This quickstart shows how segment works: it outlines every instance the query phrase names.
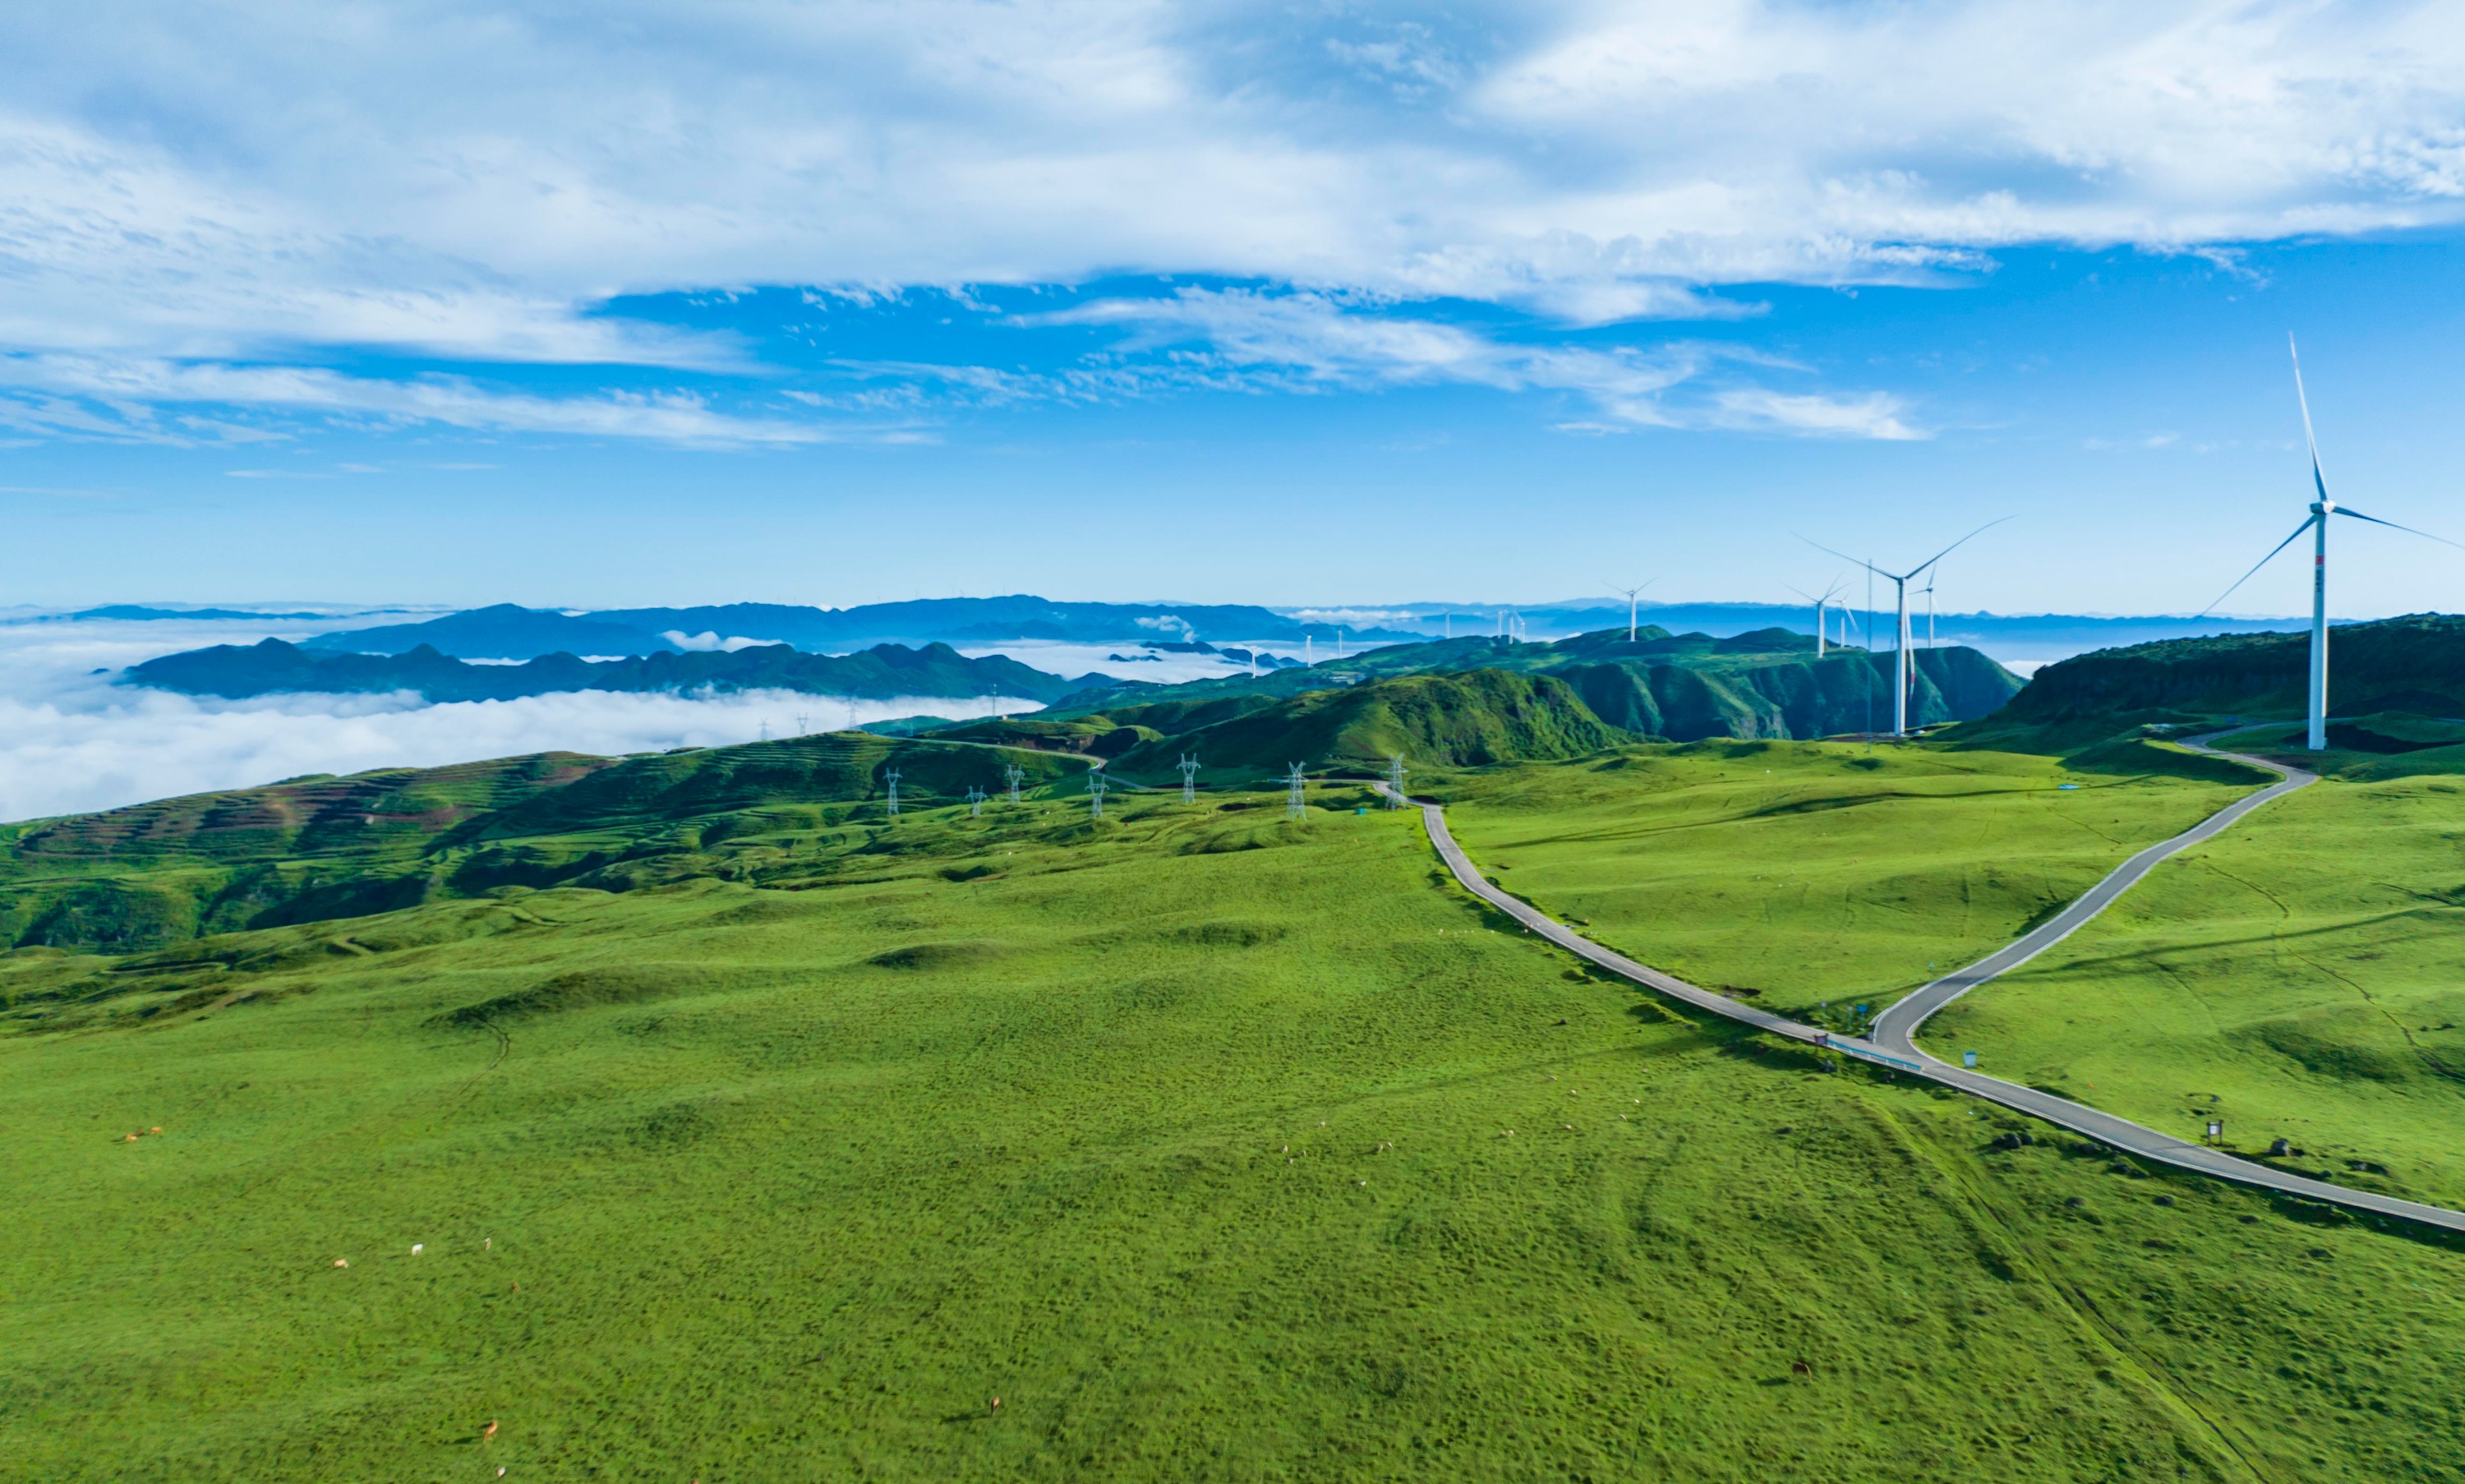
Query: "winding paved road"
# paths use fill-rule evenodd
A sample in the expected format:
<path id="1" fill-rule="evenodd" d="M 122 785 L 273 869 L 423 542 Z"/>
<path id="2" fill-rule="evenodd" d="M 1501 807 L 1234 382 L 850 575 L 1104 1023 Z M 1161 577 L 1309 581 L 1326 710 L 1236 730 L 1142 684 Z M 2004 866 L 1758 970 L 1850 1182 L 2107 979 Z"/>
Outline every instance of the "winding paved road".
<path id="1" fill-rule="evenodd" d="M 2042 953 L 2097 916 L 2165 858 L 2219 833 L 2254 808 L 2318 780 L 2315 773 L 2243 754 L 2216 753 L 2280 775 L 2278 784 L 2242 797 L 2190 830 L 2133 855 L 2054 919 L 1981 961 L 1921 987 L 1877 1016 L 1871 1040 L 1836 1034 L 1765 1011 L 1644 965 L 1594 942 L 1486 880 L 1453 838 L 1440 806 L 1416 802 L 1431 839 L 1459 884 L 1561 948 L 1652 989 L 1759 1030 L 1838 1052 L 1945 1085 L 2160 1163 L 2233 1182 L 2465 1233 L 2465 1212 L 2361 1191 L 2284 1172 L 2161 1132 L 2041 1091 L 1961 1069 L 1928 1054 L 1913 1041 L 1918 1027 L 1945 1003 Z M 1377 791 L 1400 798 L 1383 782 Z"/>

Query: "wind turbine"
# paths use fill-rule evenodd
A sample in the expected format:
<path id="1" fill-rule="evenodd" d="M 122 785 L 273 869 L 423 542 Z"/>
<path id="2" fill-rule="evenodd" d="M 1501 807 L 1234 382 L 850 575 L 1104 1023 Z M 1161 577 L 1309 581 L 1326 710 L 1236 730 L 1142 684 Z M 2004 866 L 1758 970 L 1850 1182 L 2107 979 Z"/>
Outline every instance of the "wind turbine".
<path id="1" fill-rule="evenodd" d="M 2460 544 L 2435 535 L 2368 516 L 2334 503 L 2326 492 L 2293 335 L 2289 334 L 2289 346 L 2317 498 L 2304 521 L 2200 613 L 2203 618 L 2307 530 L 2314 534 L 2315 547 L 2306 748 L 2320 751 L 2326 746 L 2325 721 L 2328 683 L 2328 635 L 2325 612 L 2325 563 L 2328 516 L 2341 515 L 2387 526 L 2454 546 Z"/>
<path id="2" fill-rule="evenodd" d="M 1654 578 L 1641 585 L 1629 588 L 1618 587 L 1613 584 L 1609 585 L 1610 592 L 1626 595 L 1630 601 L 1630 623 L 1629 643 L 1636 642 L 1638 594 L 1657 579 Z"/>
<path id="3" fill-rule="evenodd" d="M 1815 626 L 1818 644 L 1818 660 L 1827 653 L 1826 609 L 1831 601 L 1840 594 L 1840 584 L 1836 578 L 1824 594 L 1818 596 L 1798 588 L 1791 585 L 1784 585 L 1815 605 Z M 1843 647 L 1847 644 L 1844 631 Z"/>
<path id="4" fill-rule="evenodd" d="M 1872 574 L 1895 583 L 1897 609 L 1895 653 L 1894 730 L 1896 737 L 1905 737 L 1908 692 L 1913 680 L 1913 657 L 1910 653 L 1911 634 L 1906 584 L 1934 566 L 1940 560 L 1985 530 L 2013 518 L 2004 517 L 1977 528 L 1905 573 L 1894 573 L 1808 540 L 1808 543 L 1830 554 L 1859 564 Z"/>

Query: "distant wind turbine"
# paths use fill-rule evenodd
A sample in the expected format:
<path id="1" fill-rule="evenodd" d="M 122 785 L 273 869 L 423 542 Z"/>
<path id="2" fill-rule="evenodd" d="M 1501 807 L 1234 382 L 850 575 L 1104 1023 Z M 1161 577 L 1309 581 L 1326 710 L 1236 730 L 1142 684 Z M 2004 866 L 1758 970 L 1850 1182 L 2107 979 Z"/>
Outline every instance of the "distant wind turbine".
<path id="1" fill-rule="evenodd" d="M 1618 587 L 1613 584 L 1609 585 L 1610 591 L 1627 596 L 1630 602 L 1630 623 L 1629 643 L 1636 642 L 1638 597 L 1640 591 L 1648 587 L 1657 578 L 1654 578 L 1641 585 L 1629 588 Z"/>
<path id="2" fill-rule="evenodd" d="M 2327 495 L 2293 335 L 2289 334 L 2289 347 L 2317 498 L 2304 521 L 2199 614 L 2213 612 L 2228 597 L 2307 530 L 2314 534 L 2315 549 L 2306 749 L 2321 750 L 2326 746 L 2325 719 L 2328 686 L 2328 636 L 2325 612 L 2325 565 L 2328 516 L 2339 515 L 2390 527 L 2456 547 L 2459 543 L 2432 534 L 2368 516 L 2335 503 Z"/>
<path id="3" fill-rule="evenodd" d="M 1818 659 L 1824 657 L 1827 652 L 1826 609 L 1832 599 L 1840 595 L 1841 585 L 1837 578 L 1820 597 L 1788 584 L 1788 588 L 1815 606 L 1815 631 L 1818 642 Z M 1844 635 L 1842 643 L 1846 647 L 1844 615 Z"/>
<path id="4" fill-rule="evenodd" d="M 1894 728 L 1895 737 L 1905 737 L 1908 692 L 1913 678 L 1913 657 L 1910 653 L 1910 628 L 1906 584 L 1934 566 L 1941 559 L 1984 531 L 2013 518 L 2005 517 L 1982 525 L 1905 573 L 1895 573 L 1800 537 L 1817 549 L 1858 564 L 1872 574 L 1895 583 L 1897 609 L 1895 654 Z"/>

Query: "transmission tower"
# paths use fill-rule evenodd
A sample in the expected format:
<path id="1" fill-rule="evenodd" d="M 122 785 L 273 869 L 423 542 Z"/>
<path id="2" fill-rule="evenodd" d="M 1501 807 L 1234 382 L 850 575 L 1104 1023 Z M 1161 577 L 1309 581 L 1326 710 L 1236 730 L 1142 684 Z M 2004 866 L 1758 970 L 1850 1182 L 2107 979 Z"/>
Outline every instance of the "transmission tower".
<path id="1" fill-rule="evenodd" d="M 899 786 L 901 776 L 900 772 L 895 768 L 886 772 L 884 776 L 887 786 L 887 812 L 890 817 L 896 818 L 899 812 Z"/>
<path id="2" fill-rule="evenodd" d="M 974 818 L 980 815 L 982 807 L 988 796 L 980 786 L 970 786 L 966 796 L 970 810 L 970 817 Z"/>
<path id="3" fill-rule="evenodd" d="M 1195 804 L 1194 779 L 1200 765 L 1196 755 L 1183 755 L 1177 764 L 1183 776 L 1183 803 Z"/>
<path id="4" fill-rule="evenodd" d="M 763 718 L 760 722 L 759 740 L 764 742 L 770 741 L 770 729 L 767 718 Z"/>
<path id="5" fill-rule="evenodd" d="M 1097 819 L 1103 818 L 1103 800 L 1108 782 L 1101 768 L 1091 767 L 1088 774 L 1091 802 L 1091 817 Z"/>
<path id="6" fill-rule="evenodd" d="M 1004 773 L 1008 786 L 1010 802 L 1015 805 L 1021 802 L 1020 789 L 1025 773 L 1023 767 L 1015 764 L 1009 764 L 1004 766 Z"/>
<path id="7" fill-rule="evenodd" d="M 1402 753 L 1390 755 L 1387 778 L 1389 788 L 1387 803 L 1388 809 L 1403 808 L 1405 801 L 1403 791 L 1404 778 L 1407 771 Z"/>
<path id="8" fill-rule="evenodd" d="M 810 730 L 808 714 L 799 712 L 795 717 L 796 732 L 799 736 L 808 735 Z"/>
<path id="9" fill-rule="evenodd" d="M 1305 816 L 1305 783 L 1302 763 L 1296 762 L 1289 764 L 1287 819 L 1299 819 Z"/>

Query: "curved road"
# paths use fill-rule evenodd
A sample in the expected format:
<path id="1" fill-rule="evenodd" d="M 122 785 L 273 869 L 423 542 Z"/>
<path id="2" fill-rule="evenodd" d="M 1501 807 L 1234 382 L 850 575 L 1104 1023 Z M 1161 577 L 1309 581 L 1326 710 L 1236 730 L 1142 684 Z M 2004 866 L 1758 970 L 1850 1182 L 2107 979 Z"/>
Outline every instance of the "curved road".
<path id="1" fill-rule="evenodd" d="M 1417 802 L 1430 838 L 1460 885 L 1559 947 L 1663 994 L 1765 1032 L 1829 1049 L 1917 1075 L 2056 1125 L 2155 1163 L 2296 1196 L 2465 1233 L 2465 1212 L 2361 1191 L 2287 1173 L 2165 1134 L 2053 1095 L 1953 1066 L 1926 1053 L 1913 1039 L 1918 1027 L 1942 1005 L 2040 954 L 2089 921 L 2165 857 L 2217 834 L 2257 807 L 2318 780 L 2311 772 L 2240 754 L 2216 753 L 2280 775 L 2279 783 L 2241 798 L 2185 832 L 2133 855 L 2052 920 L 1975 963 L 1921 987 L 1877 1016 L 1870 1041 L 1835 1034 L 1743 1004 L 1642 964 L 1595 943 L 1485 879 L 1451 835 L 1440 806 Z M 1399 798 L 1382 782 L 1377 791 Z"/>

